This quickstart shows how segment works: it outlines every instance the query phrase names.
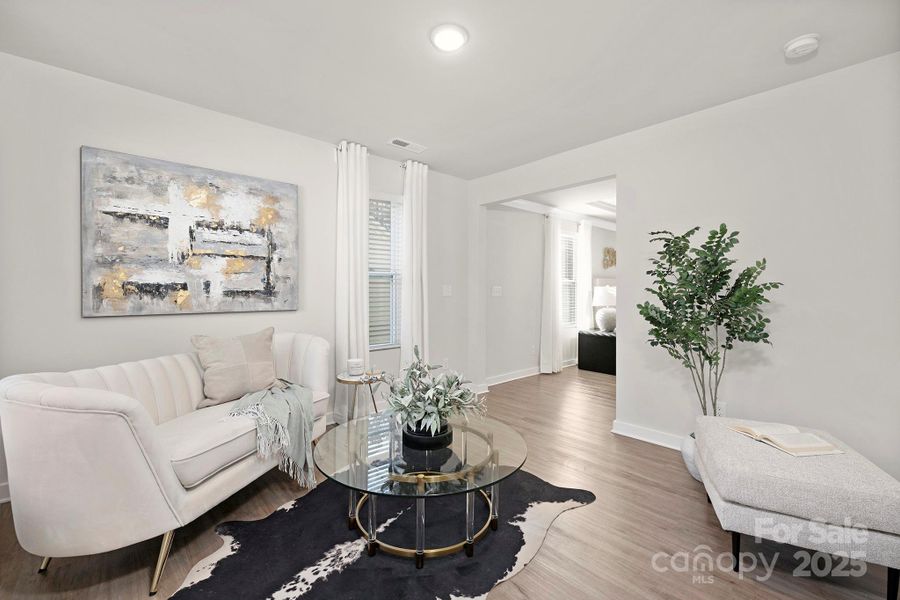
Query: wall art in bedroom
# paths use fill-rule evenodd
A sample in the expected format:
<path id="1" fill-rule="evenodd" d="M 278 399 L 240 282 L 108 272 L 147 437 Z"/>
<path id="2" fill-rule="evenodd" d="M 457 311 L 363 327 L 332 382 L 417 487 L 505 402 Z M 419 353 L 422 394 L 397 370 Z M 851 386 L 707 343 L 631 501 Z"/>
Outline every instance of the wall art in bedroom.
<path id="1" fill-rule="evenodd" d="M 298 308 L 298 191 L 295 185 L 82 146 L 82 313 L 85 317 L 193 313 L 294 310 Z"/>

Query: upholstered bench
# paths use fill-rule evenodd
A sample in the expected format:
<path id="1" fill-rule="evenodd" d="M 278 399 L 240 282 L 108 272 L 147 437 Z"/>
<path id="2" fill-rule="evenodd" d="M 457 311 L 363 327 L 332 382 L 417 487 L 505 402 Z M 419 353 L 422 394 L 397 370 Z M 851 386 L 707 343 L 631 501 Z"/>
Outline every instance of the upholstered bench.
<path id="1" fill-rule="evenodd" d="M 844 450 L 844 454 L 809 457 L 795 457 L 731 430 L 728 425 L 740 422 L 750 424 L 755 422 L 712 417 L 699 417 L 696 429 L 696 460 L 708 497 L 723 528 L 732 533 L 732 548 L 735 571 L 739 570 L 740 535 L 744 534 L 888 567 L 888 600 L 896 600 L 900 565 L 900 483 L 855 451 L 826 433 L 816 430 L 816 434 Z"/>

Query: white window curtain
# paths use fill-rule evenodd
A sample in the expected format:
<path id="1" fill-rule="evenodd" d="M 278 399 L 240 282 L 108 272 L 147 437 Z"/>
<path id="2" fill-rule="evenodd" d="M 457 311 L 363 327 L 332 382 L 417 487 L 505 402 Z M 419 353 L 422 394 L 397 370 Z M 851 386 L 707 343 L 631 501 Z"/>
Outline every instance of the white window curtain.
<path id="1" fill-rule="evenodd" d="M 577 328 L 584 330 L 593 328 L 592 299 L 593 288 L 592 283 L 592 225 L 583 219 L 578 225 L 576 270 L 577 268 Z"/>
<path id="2" fill-rule="evenodd" d="M 366 147 L 352 142 L 342 141 L 338 147 L 337 216 L 336 247 L 336 274 L 335 371 L 339 373 L 346 370 L 348 358 L 361 358 L 369 366 L 368 295 L 368 250 L 369 184 L 368 151 Z M 352 392 L 349 386 L 337 385 L 334 393 L 333 416 L 335 422 L 344 423 L 351 415 Z"/>
<path id="3" fill-rule="evenodd" d="M 561 292 L 560 259 L 561 228 L 559 218 L 552 216 L 546 216 L 544 227 L 544 253 L 540 350 L 540 373 L 553 373 L 560 372 L 562 367 L 562 352 L 560 340 L 560 298 Z"/>
<path id="4" fill-rule="evenodd" d="M 409 160 L 404 163 L 405 170 L 403 194 L 403 241 L 401 253 L 400 357 L 402 368 L 412 361 L 414 347 L 418 346 L 422 357 L 429 358 L 428 339 L 428 292 L 427 243 L 427 209 L 428 165 Z"/>

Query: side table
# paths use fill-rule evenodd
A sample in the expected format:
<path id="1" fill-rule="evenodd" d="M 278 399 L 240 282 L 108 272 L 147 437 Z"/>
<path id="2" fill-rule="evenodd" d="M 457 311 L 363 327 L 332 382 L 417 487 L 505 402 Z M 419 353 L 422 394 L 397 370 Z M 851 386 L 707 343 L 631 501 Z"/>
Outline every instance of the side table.
<path id="1" fill-rule="evenodd" d="M 353 386 L 353 395 L 351 411 L 352 415 L 347 415 L 352 419 L 357 418 L 357 407 L 358 393 L 360 386 L 367 386 L 369 390 L 374 410 L 378 413 L 376 401 L 374 394 L 374 384 L 384 382 L 385 378 L 385 372 L 373 373 L 365 373 L 362 375 L 351 375 L 346 372 L 341 372 L 336 377 L 337 382 L 343 384 Z"/>

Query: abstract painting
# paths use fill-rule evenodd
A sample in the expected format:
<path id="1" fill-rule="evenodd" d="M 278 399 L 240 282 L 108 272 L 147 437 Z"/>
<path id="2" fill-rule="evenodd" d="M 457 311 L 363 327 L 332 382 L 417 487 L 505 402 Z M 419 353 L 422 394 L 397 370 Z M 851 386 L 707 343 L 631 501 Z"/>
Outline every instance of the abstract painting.
<path id="1" fill-rule="evenodd" d="M 108 316 L 285 310 L 298 309 L 298 191 L 295 185 L 82 146 L 82 316 Z"/>
<path id="2" fill-rule="evenodd" d="M 604 247 L 602 251 L 602 265 L 603 269 L 610 269 L 615 267 L 617 262 L 617 258 L 616 249 L 611 247 Z"/>

